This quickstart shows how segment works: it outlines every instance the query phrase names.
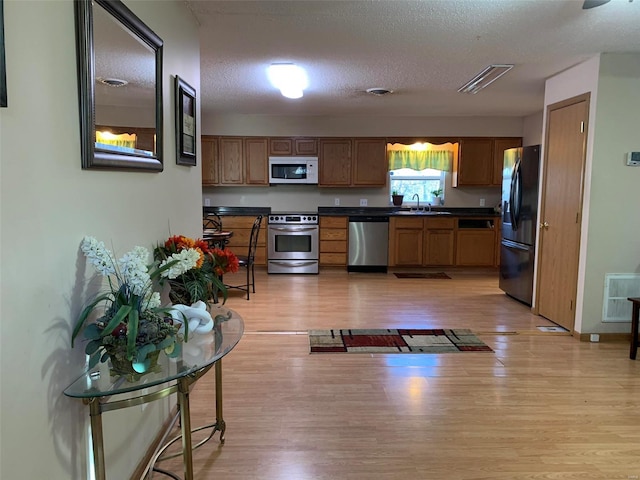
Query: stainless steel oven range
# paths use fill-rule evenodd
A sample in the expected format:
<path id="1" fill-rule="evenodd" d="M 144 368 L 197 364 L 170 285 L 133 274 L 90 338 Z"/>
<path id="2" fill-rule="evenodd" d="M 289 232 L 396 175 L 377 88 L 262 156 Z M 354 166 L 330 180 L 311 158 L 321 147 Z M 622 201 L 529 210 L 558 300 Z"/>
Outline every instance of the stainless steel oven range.
<path id="1" fill-rule="evenodd" d="M 268 234 L 267 243 L 268 247 L 267 264 L 268 273 L 283 273 L 287 274 L 294 273 L 315 274 L 319 273 L 319 229 L 317 213 L 271 213 L 268 218 Z"/>

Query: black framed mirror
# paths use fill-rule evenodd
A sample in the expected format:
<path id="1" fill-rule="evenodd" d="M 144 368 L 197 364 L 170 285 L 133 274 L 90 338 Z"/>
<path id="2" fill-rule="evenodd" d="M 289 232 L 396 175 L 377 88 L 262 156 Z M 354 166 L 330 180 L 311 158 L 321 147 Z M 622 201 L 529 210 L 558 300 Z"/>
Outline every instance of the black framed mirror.
<path id="1" fill-rule="evenodd" d="M 120 0 L 75 0 L 80 113 L 82 169 L 107 169 L 163 171 L 163 140 L 162 61 L 163 41 L 129 9 Z"/>

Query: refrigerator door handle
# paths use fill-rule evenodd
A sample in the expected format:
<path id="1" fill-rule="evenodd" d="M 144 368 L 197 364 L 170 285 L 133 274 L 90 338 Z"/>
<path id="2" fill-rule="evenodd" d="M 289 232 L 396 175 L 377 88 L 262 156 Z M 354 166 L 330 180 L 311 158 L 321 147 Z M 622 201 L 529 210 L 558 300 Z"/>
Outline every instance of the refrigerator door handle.
<path id="1" fill-rule="evenodd" d="M 508 248 L 516 249 L 517 250 L 528 251 L 530 250 L 530 246 L 523 244 L 517 243 L 510 240 L 504 239 L 502 239 L 501 244 Z"/>
<path id="2" fill-rule="evenodd" d="M 512 185 L 512 189 L 511 193 L 512 197 L 512 202 L 511 209 L 513 230 L 517 230 L 519 228 L 521 208 L 522 206 L 522 185 L 521 164 L 520 160 L 515 164 Z"/>
<path id="3" fill-rule="evenodd" d="M 517 228 L 516 219 L 514 214 L 515 202 L 514 196 L 517 171 L 518 164 L 517 161 L 514 165 L 512 172 L 509 193 L 509 209 L 508 209 L 511 226 L 514 231 L 518 229 Z"/>

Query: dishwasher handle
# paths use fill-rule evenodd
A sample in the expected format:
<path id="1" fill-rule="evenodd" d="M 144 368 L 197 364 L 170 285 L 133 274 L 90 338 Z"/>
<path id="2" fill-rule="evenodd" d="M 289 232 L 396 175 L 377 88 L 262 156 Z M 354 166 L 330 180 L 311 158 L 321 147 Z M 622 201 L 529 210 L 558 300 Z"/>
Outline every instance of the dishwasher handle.
<path id="1" fill-rule="evenodd" d="M 369 223 L 379 222 L 377 223 L 389 223 L 389 216 L 383 215 L 360 215 L 358 216 L 349 216 L 349 223 L 362 223 L 364 222 Z"/>

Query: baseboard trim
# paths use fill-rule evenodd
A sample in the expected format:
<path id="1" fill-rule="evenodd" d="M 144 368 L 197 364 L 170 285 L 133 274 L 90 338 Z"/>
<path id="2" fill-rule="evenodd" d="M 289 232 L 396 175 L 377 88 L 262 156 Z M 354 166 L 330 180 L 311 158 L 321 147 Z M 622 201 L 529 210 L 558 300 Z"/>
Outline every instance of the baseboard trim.
<path id="1" fill-rule="evenodd" d="M 142 458 L 130 478 L 130 480 L 143 480 L 147 475 L 150 464 L 157 450 L 161 447 L 167 433 L 173 422 L 175 417 L 178 413 L 178 408 L 177 406 L 172 409 L 172 413 L 168 416 L 164 423 Z"/>
<path id="2" fill-rule="evenodd" d="M 600 343 L 605 342 L 630 342 L 630 337 L 631 337 L 629 333 L 598 333 Z M 580 333 L 574 332 L 574 337 L 578 337 L 581 342 L 591 342 L 591 333 Z"/>

